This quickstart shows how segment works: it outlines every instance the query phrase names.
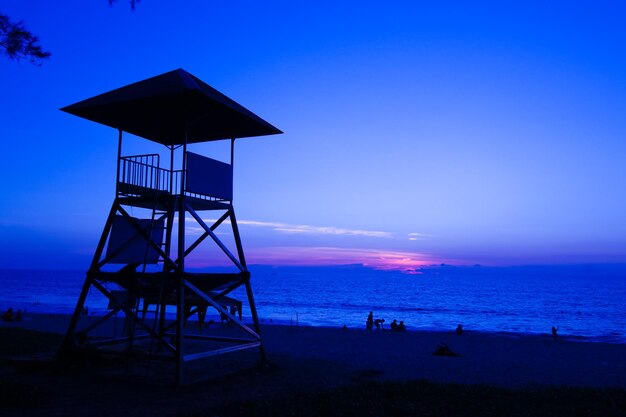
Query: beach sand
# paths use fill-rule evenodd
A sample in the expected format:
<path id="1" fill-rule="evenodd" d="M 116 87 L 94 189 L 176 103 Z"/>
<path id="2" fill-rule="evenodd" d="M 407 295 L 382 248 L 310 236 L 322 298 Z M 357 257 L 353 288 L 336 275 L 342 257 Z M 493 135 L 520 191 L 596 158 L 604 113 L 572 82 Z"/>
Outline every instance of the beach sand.
<path id="1" fill-rule="evenodd" d="M 427 380 L 446 383 L 483 384 L 512 388 L 555 386 L 594 387 L 626 387 L 626 345 L 593 343 L 560 339 L 554 340 L 548 335 L 531 336 L 527 335 L 474 333 L 469 330 L 462 335 L 438 332 L 398 332 L 354 329 L 279 326 L 265 324 L 261 329 L 270 365 L 261 371 L 253 365 L 259 354 L 251 352 L 222 361 L 236 360 L 241 366 L 244 356 L 251 366 L 235 367 L 233 372 L 220 373 L 207 382 L 182 388 L 173 386 L 171 379 L 156 379 L 135 374 L 122 376 L 96 370 L 78 370 L 68 373 L 51 372 L 27 373 L 10 370 L 4 364 L 2 372 L 5 378 L 12 378 L 45 387 L 47 398 L 58 398 L 57 402 L 44 401 L 47 416 L 82 412 L 88 403 L 90 415 L 98 415 L 99 406 L 107 409 L 106 415 L 136 415 L 125 406 L 142 398 L 164 414 L 184 411 L 193 412 L 209 404 L 216 406 L 237 402 L 322 390 L 356 382 L 371 380 Z M 70 317 L 61 315 L 33 315 L 18 323 L 3 323 L 2 326 L 19 327 L 41 331 L 63 333 Z M 433 352 L 443 342 L 460 357 L 433 356 Z M 21 409 L 18 415 L 37 415 L 35 407 L 30 414 Z"/>

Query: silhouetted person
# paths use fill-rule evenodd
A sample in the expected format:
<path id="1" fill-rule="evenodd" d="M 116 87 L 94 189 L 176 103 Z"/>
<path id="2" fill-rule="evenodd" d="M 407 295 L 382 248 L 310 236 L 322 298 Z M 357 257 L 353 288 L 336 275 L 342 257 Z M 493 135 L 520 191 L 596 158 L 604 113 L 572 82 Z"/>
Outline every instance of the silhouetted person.
<path id="1" fill-rule="evenodd" d="M 240 306 L 235 305 L 231 305 L 229 309 L 229 311 L 231 315 L 236 317 L 238 315 L 240 322 L 242 319 L 242 312 L 239 307 Z M 234 324 L 235 323 L 231 320 L 230 319 L 230 324 Z M 272 320 L 273 319 L 270 319 L 270 323 Z"/>
<path id="2" fill-rule="evenodd" d="M 463 326 L 460 324 L 459 323 L 455 331 L 456 335 L 462 335 L 463 333 Z"/>
<path id="3" fill-rule="evenodd" d="M 10 322 L 14 320 L 14 315 L 13 310 L 14 309 L 10 308 L 3 314 L 2 319 L 2 320 L 6 322 Z"/>
<path id="4" fill-rule="evenodd" d="M 398 331 L 402 332 L 406 331 L 406 327 L 403 321 L 400 321 L 399 325 L 398 326 Z"/>
<path id="5" fill-rule="evenodd" d="M 19 308 L 16 313 L 15 318 L 14 320 L 17 321 L 21 321 L 22 319 L 22 312 Z"/>
<path id="6" fill-rule="evenodd" d="M 439 344 L 437 348 L 433 353 L 433 355 L 437 356 L 441 356 L 456 357 L 460 356 L 459 354 L 453 351 L 449 348 L 447 344 Z"/>
<path id="7" fill-rule="evenodd" d="M 396 319 L 394 319 L 390 325 L 391 330 L 394 331 L 398 331 L 398 324 Z"/>
<path id="8" fill-rule="evenodd" d="M 367 318 L 366 325 L 366 329 L 368 330 L 372 330 L 374 321 L 373 316 L 373 311 L 370 311 L 370 312 Z"/>
<path id="9" fill-rule="evenodd" d="M 374 325 L 375 325 L 377 330 L 380 330 L 384 325 L 384 319 L 378 319 L 374 320 Z"/>
<path id="10" fill-rule="evenodd" d="M 205 318 L 206 316 L 207 308 L 206 306 L 202 307 L 203 306 L 199 306 L 197 311 L 198 321 L 198 327 L 201 328 L 204 324 Z"/>
<path id="11" fill-rule="evenodd" d="M 557 331 L 558 333 L 559 327 L 559 326 L 556 327 L 556 329 L 553 325 L 552 328 L 552 336 L 554 340 L 556 340 L 558 336 Z"/>

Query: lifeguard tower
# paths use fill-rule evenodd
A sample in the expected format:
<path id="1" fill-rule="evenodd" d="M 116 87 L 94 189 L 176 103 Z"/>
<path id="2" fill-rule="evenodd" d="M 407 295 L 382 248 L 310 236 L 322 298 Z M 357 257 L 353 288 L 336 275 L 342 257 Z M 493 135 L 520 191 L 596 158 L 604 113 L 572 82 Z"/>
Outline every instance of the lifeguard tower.
<path id="1" fill-rule="evenodd" d="M 109 213 L 60 352 L 69 353 L 85 348 L 122 352 L 140 352 L 174 359 L 176 366 L 176 379 L 180 385 L 184 382 L 187 364 L 200 359 L 247 349 L 258 349 L 264 361 L 264 353 L 250 279 L 233 206 L 233 168 L 235 139 L 283 133 L 276 128 L 184 70 L 179 69 L 111 91 L 63 108 L 65 112 L 111 127 L 118 130 L 117 174 L 115 198 Z M 234 272 L 200 272 L 187 270 L 185 259 L 201 245 L 212 241 L 233 266 Z M 222 318 L 231 321 L 243 336 L 205 335 L 185 322 L 196 313 L 201 327 L 207 308 L 216 310 Z M 122 144 L 124 131 L 164 146 L 165 157 L 160 153 L 124 156 Z M 230 164 L 187 151 L 191 143 L 230 140 Z M 108 299 L 110 311 L 97 319 L 81 320 L 86 298 L 94 289 Z M 112 337 L 104 337 L 96 330 L 122 312 L 125 323 L 123 330 Z M 242 303 L 226 296 L 237 289 L 243 293 L 244 288 L 253 324 L 249 327 L 241 318 Z M 231 225 L 228 235 L 236 250 L 231 251 L 216 230 L 220 225 Z M 190 235 L 186 225 L 192 222 L 200 234 Z M 175 319 L 165 314 L 168 306 L 175 307 Z M 215 219 L 208 221 L 199 212 L 209 212 Z M 146 312 L 151 305 L 153 318 L 146 320 Z"/>

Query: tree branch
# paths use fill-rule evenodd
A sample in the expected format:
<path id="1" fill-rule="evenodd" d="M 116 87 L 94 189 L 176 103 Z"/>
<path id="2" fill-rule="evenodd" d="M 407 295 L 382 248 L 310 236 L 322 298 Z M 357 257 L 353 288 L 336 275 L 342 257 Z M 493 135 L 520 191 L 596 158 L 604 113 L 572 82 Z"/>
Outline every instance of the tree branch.
<path id="1" fill-rule="evenodd" d="M 26 29 L 22 21 L 13 22 L 7 15 L 0 14 L 0 51 L 7 55 L 10 59 L 19 61 L 25 59 L 35 65 L 41 65 L 43 60 L 48 59 L 51 55 L 51 53 L 42 49 L 38 37 L 34 35 Z"/>
<path id="2" fill-rule="evenodd" d="M 141 1 L 139 0 L 129 0 L 130 2 L 131 9 L 134 10 L 136 5 L 136 3 L 138 3 Z M 110 5 L 112 6 L 117 0 L 108 0 Z"/>
<path id="3" fill-rule="evenodd" d="M 18 61 L 25 59 L 31 63 L 38 66 L 42 65 L 43 61 L 51 56 L 51 52 L 43 50 L 39 42 L 39 38 L 27 30 L 22 21 L 12 21 L 7 15 L 0 13 L 0 54 L 4 53 L 9 59 Z M 141 0 L 129 0 L 131 8 L 133 11 L 136 5 Z M 108 0 L 109 4 L 112 5 L 118 0 Z"/>

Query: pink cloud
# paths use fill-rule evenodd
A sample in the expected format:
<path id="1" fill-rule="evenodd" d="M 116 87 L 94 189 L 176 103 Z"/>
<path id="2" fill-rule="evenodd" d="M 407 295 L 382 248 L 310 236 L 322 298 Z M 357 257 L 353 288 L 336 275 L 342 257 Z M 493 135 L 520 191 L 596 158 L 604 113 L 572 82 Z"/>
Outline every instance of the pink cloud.
<path id="1" fill-rule="evenodd" d="M 425 254 L 410 252 L 369 249 L 326 247 L 270 247 L 268 248 L 256 248 L 249 251 L 248 259 L 250 263 L 257 264 L 290 265 L 333 265 L 360 264 L 377 269 L 392 270 L 398 270 L 410 272 L 422 266 L 443 262 L 441 260 Z"/>

